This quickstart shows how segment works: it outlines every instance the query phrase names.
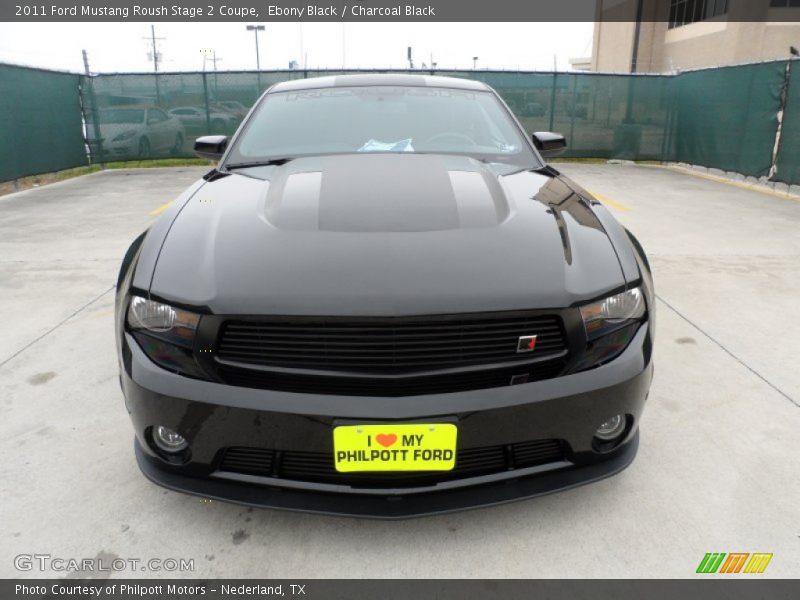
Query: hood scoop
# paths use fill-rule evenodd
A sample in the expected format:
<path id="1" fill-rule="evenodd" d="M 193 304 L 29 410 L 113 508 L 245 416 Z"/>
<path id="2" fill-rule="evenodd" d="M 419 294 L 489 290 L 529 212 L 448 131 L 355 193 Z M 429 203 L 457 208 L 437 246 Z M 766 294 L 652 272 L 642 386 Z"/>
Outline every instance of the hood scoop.
<path id="1" fill-rule="evenodd" d="M 343 232 L 416 232 L 495 227 L 507 218 L 510 211 L 507 199 L 494 174 L 481 163 L 470 158 L 438 155 L 387 154 L 340 155 L 309 159 L 299 159 L 273 171 L 265 205 L 265 219 L 277 229 Z"/>

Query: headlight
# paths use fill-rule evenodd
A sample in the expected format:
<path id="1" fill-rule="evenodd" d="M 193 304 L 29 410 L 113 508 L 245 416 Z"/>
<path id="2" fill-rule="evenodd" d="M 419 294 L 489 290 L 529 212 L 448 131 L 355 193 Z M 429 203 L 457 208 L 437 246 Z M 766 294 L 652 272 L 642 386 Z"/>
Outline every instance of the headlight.
<path id="1" fill-rule="evenodd" d="M 158 337 L 185 347 L 192 347 L 195 333 L 199 319 L 199 315 L 158 302 L 137 296 L 132 296 L 128 312 L 128 325 L 133 330 L 144 330 Z"/>
<path id="2" fill-rule="evenodd" d="M 134 130 L 130 130 L 119 134 L 118 135 L 114 137 L 112 141 L 124 141 L 129 139 L 135 136 L 136 132 Z"/>
<path id="3" fill-rule="evenodd" d="M 132 296 L 127 314 L 127 326 L 148 357 L 161 367 L 197 377 L 206 377 L 194 359 L 193 350 L 195 333 L 200 319 L 200 315 L 162 303 L 137 296 Z"/>
<path id="4" fill-rule="evenodd" d="M 641 289 L 636 287 L 598 302 L 584 306 L 580 309 L 588 340 L 596 339 L 628 325 L 633 321 L 641 319 L 645 313 L 645 301 Z"/>
<path id="5" fill-rule="evenodd" d="M 646 303 L 641 288 L 637 287 L 580 308 L 587 338 L 587 346 L 582 357 L 574 368 L 575 372 L 603 364 L 617 357 L 628 345 L 638 329 L 646 314 Z"/>

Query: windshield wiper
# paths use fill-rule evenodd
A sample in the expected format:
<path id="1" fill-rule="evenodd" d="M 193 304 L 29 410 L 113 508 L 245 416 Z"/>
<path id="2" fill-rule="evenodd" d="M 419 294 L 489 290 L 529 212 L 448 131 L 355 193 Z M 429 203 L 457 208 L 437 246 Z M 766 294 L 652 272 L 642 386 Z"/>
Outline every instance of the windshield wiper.
<path id="1" fill-rule="evenodd" d="M 226 164 L 222 167 L 226 170 L 247 168 L 264 166 L 283 165 L 294 159 L 287 157 L 283 158 L 277 158 L 268 160 L 245 162 Z"/>

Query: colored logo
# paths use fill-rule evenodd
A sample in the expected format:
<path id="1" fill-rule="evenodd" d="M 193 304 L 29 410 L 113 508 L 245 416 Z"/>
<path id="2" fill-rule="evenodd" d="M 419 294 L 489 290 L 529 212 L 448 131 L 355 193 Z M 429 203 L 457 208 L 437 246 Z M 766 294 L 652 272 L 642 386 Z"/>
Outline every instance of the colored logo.
<path id="1" fill-rule="evenodd" d="M 383 447 L 387 448 L 393 445 L 397 440 L 397 435 L 393 433 L 389 434 L 384 434 L 383 433 L 375 435 L 375 440 Z"/>
<path id="2" fill-rule="evenodd" d="M 697 573 L 708 574 L 714 573 L 725 574 L 747 573 L 748 574 L 763 573 L 774 555 L 771 553 L 706 553 L 696 570 Z"/>
<path id="3" fill-rule="evenodd" d="M 535 349 L 537 337 L 537 335 L 531 335 L 529 336 L 523 336 L 519 337 L 517 349 L 517 353 L 531 352 Z"/>

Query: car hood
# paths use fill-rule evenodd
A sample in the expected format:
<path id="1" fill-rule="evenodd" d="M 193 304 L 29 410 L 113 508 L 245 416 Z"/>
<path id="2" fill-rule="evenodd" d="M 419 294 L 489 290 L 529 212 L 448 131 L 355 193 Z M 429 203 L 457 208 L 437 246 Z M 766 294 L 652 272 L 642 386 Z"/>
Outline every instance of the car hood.
<path id="1" fill-rule="evenodd" d="M 588 200 L 564 177 L 455 156 L 408 154 L 358 154 L 296 159 L 283 165 L 248 169 L 204 184 L 188 200 L 173 221 L 156 262 L 150 292 L 155 296 L 178 304 L 202 306 L 217 314 L 353 315 L 402 315 L 565 307 L 601 295 L 626 284 L 615 250 Z"/>

